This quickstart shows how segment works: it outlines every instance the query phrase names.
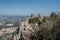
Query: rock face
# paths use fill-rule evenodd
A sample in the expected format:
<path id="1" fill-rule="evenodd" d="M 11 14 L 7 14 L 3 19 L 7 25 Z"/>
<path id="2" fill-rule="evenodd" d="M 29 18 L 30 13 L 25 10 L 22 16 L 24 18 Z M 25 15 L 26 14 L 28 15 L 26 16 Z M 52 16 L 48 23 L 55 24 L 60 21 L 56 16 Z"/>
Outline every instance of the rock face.
<path id="1" fill-rule="evenodd" d="M 32 23 L 29 23 L 29 20 L 29 19 L 27 19 L 21 22 L 20 25 L 20 29 L 22 32 L 23 36 L 25 40 L 29 40 L 29 39 L 33 34 L 34 36 L 34 32 L 38 30 L 38 22 L 41 21 L 42 22 L 43 17 L 39 14 L 38 13 L 38 17 L 34 17 L 34 14 L 32 14 L 30 19 L 31 19 L 33 20 L 30 20 Z"/>
<path id="2" fill-rule="evenodd" d="M 26 20 L 25 20 L 20 23 L 21 25 L 20 24 L 20 29 L 22 32 L 23 36 L 25 40 L 29 40 L 29 39 L 33 34 L 34 36 L 35 31 L 39 30 L 38 29 L 38 23 L 37 22 L 33 23 L 29 23 L 29 19 L 28 19 Z"/>
<path id="3" fill-rule="evenodd" d="M 29 19 L 22 21 L 20 27 L 21 32 L 22 31 L 23 36 L 25 40 L 29 40 L 30 36 L 33 35 L 34 35 L 34 30 L 35 32 L 37 28 L 38 30 L 38 24 L 37 23 L 33 24 L 29 24 L 28 21 Z M 33 26 L 35 27 L 32 27 Z"/>

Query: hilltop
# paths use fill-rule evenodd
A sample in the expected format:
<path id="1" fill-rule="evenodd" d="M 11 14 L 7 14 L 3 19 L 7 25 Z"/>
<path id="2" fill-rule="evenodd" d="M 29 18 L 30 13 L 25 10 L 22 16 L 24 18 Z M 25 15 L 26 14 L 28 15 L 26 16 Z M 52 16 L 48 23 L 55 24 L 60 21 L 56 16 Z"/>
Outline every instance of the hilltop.
<path id="1" fill-rule="evenodd" d="M 58 39 L 59 40 L 59 37 L 60 33 L 59 35 L 60 32 L 57 33 L 57 29 L 59 32 L 58 27 L 60 30 L 60 27 L 58 26 L 60 23 L 59 24 L 60 20 L 60 17 L 56 14 L 54 12 L 50 15 L 49 19 L 48 17 L 45 17 L 41 16 L 38 12 L 38 16 L 36 18 L 33 13 L 31 16 L 32 17 L 28 19 L 23 22 L 22 23 L 22 27 L 21 25 L 22 29 L 22 30 L 24 37 L 25 40 L 57 40 Z M 57 35 L 58 33 L 58 37 Z"/>

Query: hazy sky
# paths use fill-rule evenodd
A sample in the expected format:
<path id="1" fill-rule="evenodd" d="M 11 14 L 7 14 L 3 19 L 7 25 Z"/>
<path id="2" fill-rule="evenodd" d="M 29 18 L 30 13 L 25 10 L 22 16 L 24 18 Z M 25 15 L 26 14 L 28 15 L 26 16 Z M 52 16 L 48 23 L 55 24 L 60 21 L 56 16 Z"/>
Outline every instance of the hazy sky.
<path id="1" fill-rule="evenodd" d="M 53 11 L 55 11 L 60 12 L 60 0 L 0 0 L 0 15 L 29 15 L 33 13 L 33 14 L 37 15 L 37 13 L 40 13 L 45 16 L 48 15 Z"/>

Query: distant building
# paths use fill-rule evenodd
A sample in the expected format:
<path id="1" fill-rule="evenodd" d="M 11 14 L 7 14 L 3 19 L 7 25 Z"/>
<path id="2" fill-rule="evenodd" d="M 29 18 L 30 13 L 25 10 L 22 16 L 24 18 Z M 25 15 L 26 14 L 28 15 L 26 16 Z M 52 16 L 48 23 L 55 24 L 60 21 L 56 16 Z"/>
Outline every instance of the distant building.
<path id="1" fill-rule="evenodd" d="M 0 22 L 0 26 L 3 26 L 5 23 L 6 22 Z"/>
<path id="2" fill-rule="evenodd" d="M 10 34 L 16 32 L 17 28 L 18 27 L 14 27 L 10 28 L 4 28 L 1 30 L 0 31 L 0 36 L 7 34 Z"/>
<path id="3" fill-rule="evenodd" d="M 1 30 L 0 32 L 0 36 L 3 36 L 4 34 Z"/>
<path id="4" fill-rule="evenodd" d="M 15 24 L 6 24 L 6 26 L 13 26 Z"/>

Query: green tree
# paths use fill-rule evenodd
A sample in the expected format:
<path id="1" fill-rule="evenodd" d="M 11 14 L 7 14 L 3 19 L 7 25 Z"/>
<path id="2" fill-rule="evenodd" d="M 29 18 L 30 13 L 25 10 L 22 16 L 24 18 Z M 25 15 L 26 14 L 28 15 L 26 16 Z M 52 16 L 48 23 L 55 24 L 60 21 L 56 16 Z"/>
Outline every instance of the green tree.
<path id="1" fill-rule="evenodd" d="M 39 18 L 36 17 L 32 19 L 29 19 L 29 23 L 38 23 L 39 22 Z"/>

